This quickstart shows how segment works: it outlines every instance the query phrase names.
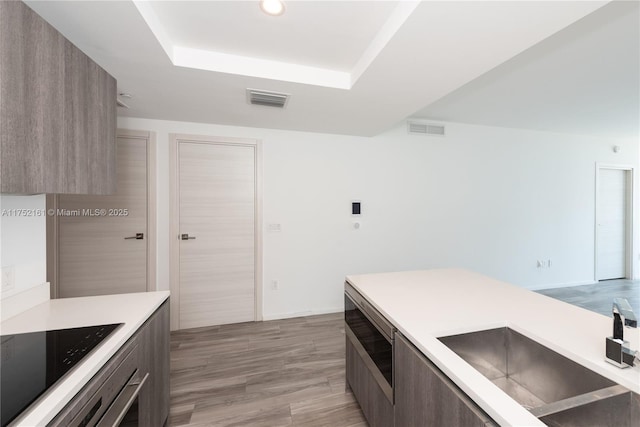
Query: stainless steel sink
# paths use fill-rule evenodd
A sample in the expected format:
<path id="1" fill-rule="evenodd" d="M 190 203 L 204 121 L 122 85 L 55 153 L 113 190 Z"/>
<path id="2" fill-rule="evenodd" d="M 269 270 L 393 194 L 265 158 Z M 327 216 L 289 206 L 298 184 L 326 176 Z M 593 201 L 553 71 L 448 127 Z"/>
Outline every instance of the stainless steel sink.
<path id="1" fill-rule="evenodd" d="M 632 426 L 632 420 L 640 419 L 640 396 L 525 336 L 509 328 L 498 328 L 438 338 L 438 339 L 516 401 L 545 423 L 554 426 Z"/>
<path id="2" fill-rule="evenodd" d="M 600 427 L 604 426 L 627 427 L 637 427 L 640 419 L 640 395 L 630 391 L 621 386 L 615 386 L 610 389 L 602 390 L 602 394 L 611 393 L 610 396 L 592 400 L 587 403 L 566 407 L 568 402 L 558 402 L 558 406 L 565 406 L 565 409 L 559 409 L 554 412 L 551 407 L 547 408 L 548 415 L 538 415 L 539 419 L 549 426 L 576 427 Z"/>

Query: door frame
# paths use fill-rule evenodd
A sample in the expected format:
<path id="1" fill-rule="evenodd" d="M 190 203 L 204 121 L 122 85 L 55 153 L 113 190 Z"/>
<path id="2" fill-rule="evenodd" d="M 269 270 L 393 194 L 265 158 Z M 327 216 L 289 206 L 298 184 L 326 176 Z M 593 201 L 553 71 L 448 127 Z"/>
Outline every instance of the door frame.
<path id="1" fill-rule="evenodd" d="M 598 282 L 598 244 L 600 208 L 599 203 L 600 172 L 602 169 L 615 170 L 621 170 L 626 172 L 626 204 L 625 245 L 625 278 L 630 280 L 633 276 L 634 244 L 634 225 L 635 203 L 635 169 L 632 165 L 620 164 L 609 164 L 596 162 L 595 167 L 595 210 L 594 233 L 594 282 Z"/>
<path id="2" fill-rule="evenodd" d="M 254 226 L 255 233 L 254 238 L 254 321 L 263 321 L 262 258 L 262 141 L 257 139 L 181 134 L 169 133 L 169 201 L 170 205 L 169 218 L 170 228 L 169 233 L 170 269 L 170 290 L 171 294 L 170 303 L 171 330 L 180 330 L 180 279 L 179 226 L 180 222 L 179 213 L 179 156 L 178 151 L 179 143 L 185 142 L 190 143 L 225 145 L 248 146 L 255 147 L 255 173 Z"/>
<path id="3" fill-rule="evenodd" d="M 146 291 L 157 291 L 156 272 L 156 190 L 157 186 L 156 177 L 156 153 L 157 149 L 155 132 L 147 131 L 123 129 L 117 129 L 116 138 L 121 137 L 146 140 L 147 152 L 147 259 L 147 278 Z M 50 299 L 59 298 L 59 221 L 57 215 L 46 215 L 46 261 L 47 280 L 50 284 Z M 46 194 L 46 209 L 57 211 L 59 202 L 59 194 Z"/>

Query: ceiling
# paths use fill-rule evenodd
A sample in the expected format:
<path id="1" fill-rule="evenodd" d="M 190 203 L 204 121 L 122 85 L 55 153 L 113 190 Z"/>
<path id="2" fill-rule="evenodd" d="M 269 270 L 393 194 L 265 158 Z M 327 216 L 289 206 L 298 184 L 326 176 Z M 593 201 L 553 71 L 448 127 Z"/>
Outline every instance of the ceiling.
<path id="1" fill-rule="evenodd" d="M 418 118 L 449 120 L 486 125 L 622 138 L 638 138 L 640 123 L 640 15 L 638 2 L 612 2 L 599 10 L 451 93 L 414 114 Z"/>
<path id="2" fill-rule="evenodd" d="M 359 2 L 355 1 L 345 2 L 288 2 L 287 13 L 279 17 L 270 18 L 263 13 L 255 1 L 215 2 L 162 1 L 150 3 L 151 8 L 169 37 L 176 46 L 182 46 L 234 55 L 271 60 L 348 72 L 353 69 L 357 61 L 393 11 L 398 5 L 398 1 Z M 326 20 L 320 17 L 330 17 L 330 26 Z"/>
<path id="3" fill-rule="evenodd" d="M 151 2 L 127 1 L 25 1 L 36 11 L 117 79 L 119 90 L 134 95 L 118 113 L 124 116 L 369 136 L 376 135 L 410 117 L 567 132 L 602 132 L 614 122 L 620 132 L 634 131 L 629 118 L 638 115 L 638 2 L 605 5 L 605 1 L 530 2 L 452 1 L 287 1 L 286 14 L 274 18 L 261 13 L 257 1 L 174 1 Z M 246 98 L 247 87 L 292 94 L 285 110 L 247 104 Z"/>

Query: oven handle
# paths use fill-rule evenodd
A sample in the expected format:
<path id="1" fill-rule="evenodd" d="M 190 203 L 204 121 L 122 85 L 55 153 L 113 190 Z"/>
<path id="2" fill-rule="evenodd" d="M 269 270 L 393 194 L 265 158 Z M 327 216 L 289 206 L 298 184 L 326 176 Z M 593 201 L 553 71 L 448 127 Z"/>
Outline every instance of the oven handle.
<path id="1" fill-rule="evenodd" d="M 149 373 L 146 373 L 142 380 L 137 381 L 135 373 L 128 384 L 124 386 L 122 390 L 116 398 L 103 417 L 97 425 L 97 427 L 117 427 L 128 411 L 139 394 L 141 389 L 149 376 Z"/>

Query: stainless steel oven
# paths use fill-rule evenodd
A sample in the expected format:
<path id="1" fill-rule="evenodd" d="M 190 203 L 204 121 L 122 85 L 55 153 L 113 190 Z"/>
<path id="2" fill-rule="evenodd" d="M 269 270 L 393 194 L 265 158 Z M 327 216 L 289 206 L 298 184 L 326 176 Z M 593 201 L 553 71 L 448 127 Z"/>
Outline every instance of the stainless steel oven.
<path id="1" fill-rule="evenodd" d="M 139 427 L 139 407 L 138 403 L 140 394 L 144 387 L 149 374 L 142 375 L 138 368 L 138 360 L 139 356 L 136 345 L 132 350 L 100 387 L 69 424 L 72 427 Z"/>
<path id="2" fill-rule="evenodd" d="M 347 338 L 356 349 L 375 379 L 390 402 L 394 402 L 393 386 L 394 382 L 393 373 L 393 348 L 395 328 L 380 314 L 347 282 L 345 286 L 345 331 Z"/>

